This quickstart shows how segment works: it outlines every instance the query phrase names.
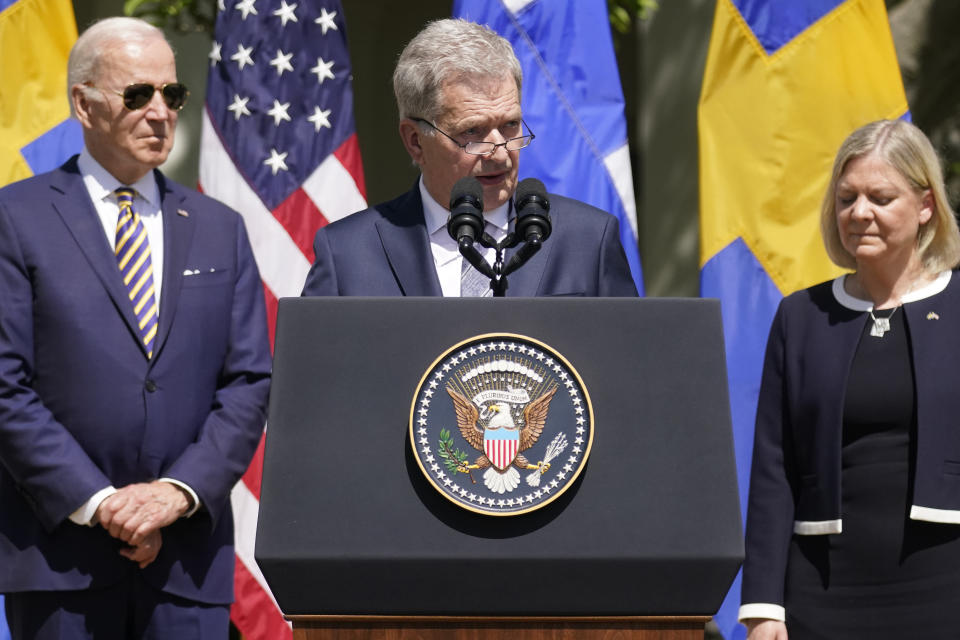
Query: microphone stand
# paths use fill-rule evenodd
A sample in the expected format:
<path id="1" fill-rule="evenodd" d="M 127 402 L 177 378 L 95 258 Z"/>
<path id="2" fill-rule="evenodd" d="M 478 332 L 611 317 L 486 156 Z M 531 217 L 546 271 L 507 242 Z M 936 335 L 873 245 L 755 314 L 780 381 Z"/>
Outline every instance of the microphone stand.
<path id="1" fill-rule="evenodd" d="M 526 241 L 520 249 L 511 257 L 510 261 L 505 264 L 505 250 L 517 246 L 520 242 L 517 235 L 511 230 L 502 241 L 497 242 L 488 233 L 484 232 L 478 241 L 482 247 L 495 249 L 496 255 L 493 267 L 488 264 L 474 244 L 474 239 L 467 236 L 461 237 L 458 243 L 459 252 L 471 265 L 492 280 L 490 286 L 494 297 L 505 297 L 508 284 L 506 276 L 515 271 L 526 263 L 542 246 L 542 239 L 537 235 Z"/>

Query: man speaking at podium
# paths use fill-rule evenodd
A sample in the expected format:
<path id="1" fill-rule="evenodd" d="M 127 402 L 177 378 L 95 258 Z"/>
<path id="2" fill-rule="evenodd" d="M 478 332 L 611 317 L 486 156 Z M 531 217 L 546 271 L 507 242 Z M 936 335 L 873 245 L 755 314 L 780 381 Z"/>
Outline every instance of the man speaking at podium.
<path id="1" fill-rule="evenodd" d="M 354 214 L 318 230 L 314 245 L 316 259 L 307 277 L 303 296 L 490 296 L 489 280 L 462 258 L 456 242 L 447 231 L 448 206 L 455 183 L 471 175 L 482 185 L 484 232 L 499 243 L 511 230 L 520 151 L 533 142 L 535 136 L 523 122 L 521 107 L 522 70 L 509 42 L 484 26 L 458 19 L 445 19 L 429 23 L 402 51 L 392 79 L 400 117 L 399 132 L 404 145 L 422 175 L 413 189 L 395 199 Z M 551 194 L 549 198 L 553 232 L 535 255 L 509 278 L 506 296 L 637 296 L 620 240 L 616 217 L 578 201 Z M 494 248 L 483 254 L 488 263 L 493 260 Z"/>

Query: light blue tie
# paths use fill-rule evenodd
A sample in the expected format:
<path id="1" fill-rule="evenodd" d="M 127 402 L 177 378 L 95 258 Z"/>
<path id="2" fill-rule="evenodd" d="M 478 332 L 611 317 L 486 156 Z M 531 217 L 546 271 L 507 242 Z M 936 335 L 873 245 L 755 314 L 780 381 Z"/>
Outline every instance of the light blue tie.
<path id="1" fill-rule="evenodd" d="M 492 296 L 492 290 L 490 287 L 490 279 L 475 268 L 464 258 L 461 256 L 462 265 L 460 283 L 460 297 L 488 297 Z"/>

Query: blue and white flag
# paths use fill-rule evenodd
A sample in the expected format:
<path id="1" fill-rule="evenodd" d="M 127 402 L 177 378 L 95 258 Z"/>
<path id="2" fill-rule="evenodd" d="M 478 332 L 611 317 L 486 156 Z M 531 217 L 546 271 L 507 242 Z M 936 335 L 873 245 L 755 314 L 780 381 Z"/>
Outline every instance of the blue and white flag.
<path id="1" fill-rule="evenodd" d="M 537 137 L 533 144 L 521 152 L 520 177 L 534 177 L 543 181 L 548 191 L 582 201 L 614 214 L 620 222 L 620 236 L 638 292 L 643 293 L 641 266 L 637 242 L 636 212 L 623 97 L 611 36 L 606 1 L 600 0 L 454 0 L 453 15 L 488 26 L 511 42 L 523 69 L 522 103 L 524 118 Z"/>

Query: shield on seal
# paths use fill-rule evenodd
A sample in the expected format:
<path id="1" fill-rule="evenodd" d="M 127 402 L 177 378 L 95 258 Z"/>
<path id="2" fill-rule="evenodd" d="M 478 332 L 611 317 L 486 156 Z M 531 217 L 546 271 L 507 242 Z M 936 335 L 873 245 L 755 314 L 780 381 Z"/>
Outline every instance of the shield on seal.
<path id="1" fill-rule="evenodd" d="M 484 452 L 494 467 L 501 471 L 505 470 L 513 462 L 517 455 L 519 447 L 519 430 L 515 428 L 502 427 L 493 429 L 488 428 L 484 430 Z"/>

